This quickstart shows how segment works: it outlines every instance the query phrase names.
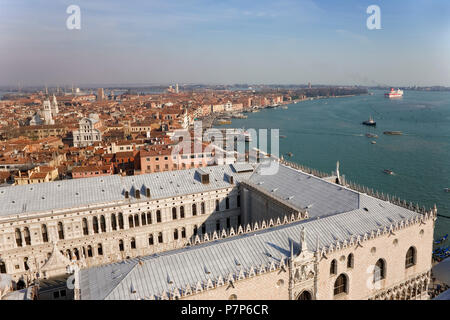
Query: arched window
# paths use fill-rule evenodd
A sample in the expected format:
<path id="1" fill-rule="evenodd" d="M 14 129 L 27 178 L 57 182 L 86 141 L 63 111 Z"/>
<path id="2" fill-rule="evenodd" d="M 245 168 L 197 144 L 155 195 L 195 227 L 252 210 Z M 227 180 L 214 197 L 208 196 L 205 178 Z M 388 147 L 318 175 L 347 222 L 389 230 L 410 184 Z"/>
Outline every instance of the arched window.
<path id="1" fill-rule="evenodd" d="M 121 211 L 118 215 L 118 221 L 119 227 L 120 229 L 124 229 L 124 224 L 123 215 Z"/>
<path id="2" fill-rule="evenodd" d="M 28 257 L 25 257 L 24 260 L 24 268 L 26 271 L 29 270 L 28 259 Z"/>
<path id="3" fill-rule="evenodd" d="M 130 246 L 131 244 L 131 249 L 136 249 L 136 242 L 135 238 L 132 238 L 131 241 Z"/>
<path id="4" fill-rule="evenodd" d="M 102 215 L 101 214 L 100 221 L 101 231 L 104 232 L 106 232 L 106 224 L 105 217 Z"/>
<path id="5" fill-rule="evenodd" d="M 192 215 L 195 216 L 197 215 L 197 208 L 195 203 L 193 204 L 192 205 Z"/>
<path id="6" fill-rule="evenodd" d="M 31 237 L 30 232 L 28 227 L 25 227 L 24 230 L 24 237 L 26 245 L 31 245 Z"/>
<path id="7" fill-rule="evenodd" d="M 134 225 L 135 227 L 139 227 L 140 225 L 139 218 L 139 214 L 136 214 L 134 217 Z"/>
<path id="8" fill-rule="evenodd" d="M 150 234 L 149 237 L 149 245 L 153 245 L 154 243 L 154 239 L 153 234 Z"/>
<path id="9" fill-rule="evenodd" d="M 163 243 L 163 236 L 162 232 L 159 232 L 158 237 L 158 243 Z"/>
<path id="10" fill-rule="evenodd" d="M 334 284 L 334 295 L 338 295 L 342 293 L 348 293 L 348 280 L 346 275 L 344 274 L 342 274 L 338 276 Z"/>
<path id="11" fill-rule="evenodd" d="M 333 275 L 337 274 L 337 262 L 334 258 L 331 262 L 330 267 L 330 274 Z"/>
<path id="12" fill-rule="evenodd" d="M 0 261 L 0 274 L 5 274 L 7 273 L 6 266 L 5 262 L 1 260 Z"/>
<path id="13" fill-rule="evenodd" d="M 80 260 L 80 257 L 79 252 L 77 248 L 74 248 L 73 251 L 76 258 L 76 260 Z"/>
<path id="14" fill-rule="evenodd" d="M 180 209 L 180 218 L 183 219 L 185 217 L 184 206 L 181 206 Z"/>
<path id="15" fill-rule="evenodd" d="M 97 217 L 93 217 L 93 229 L 94 233 L 98 233 L 99 231 L 98 219 Z"/>
<path id="16" fill-rule="evenodd" d="M 99 243 L 97 249 L 98 247 L 98 255 L 101 255 L 99 256 L 103 255 L 103 252 L 102 245 L 103 244 Z"/>
<path id="17" fill-rule="evenodd" d="M 48 242 L 48 234 L 47 227 L 44 223 L 41 227 L 41 230 L 43 242 Z"/>
<path id="18" fill-rule="evenodd" d="M 201 214 L 205 214 L 205 204 L 203 201 L 201 204 Z"/>
<path id="19" fill-rule="evenodd" d="M 16 243 L 18 247 L 22 247 L 23 243 L 22 242 L 22 236 L 21 232 L 19 228 L 17 228 L 15 229 Z"/>
<path id="20" fill-rule="evenodd" d="M 347 268 L 353 268 L 354 266 L 354 255 L 351 253 L 350 253 L 347 258 Z"/>
<path id="21" fill-rule="evenodd" d="M 124 251 L 124 247 L 123 240 L 119 240 L 119 249 L 120 251 Z"/>
<path id="22" fill-rule="evenodd" d="M 129 215 L 128 219 L 129 221 L 128 220 L 129 224 L 129 228 L 133 228 L 134 226 L 134 224 L 133 215 Z"/>
<path id="23" fill-rule="evenodd" d="M 58 236 L 60 240 L 63 240 L 64 238 L 64 233 L 63 224 L 64 223 L 60 222 L 58 224 L 57 230 L 58 228 Z"/>
<path id="24" fill-rule="evenodd" d="M 297 300 L 312 300 L 312 296 L 310 292 L 306 290 L 304 291 L 298 296 Z"/>
<path id="25" fill-rule="evenodd" d="M 407 252 L 406 255 L 405 264 L 405 268 L 408 268 L 414 266 L 416 263 L 416 250 L 414 247 L 410 247 Z"/>
<path id="26" fill-rule="evenodd" d="M 218 199 L 216 199 L 216 206 L 215 211 L 219 211 L 220 209 L 220 204 Z"/>
<path id="27" fill-rule="evenodd" d="M 115 230 L 113 231 L 117 230 L 117 225 L 116 216 L 113 212 L 113 214 L 111 214 L 111 226 L 112 230 Z"/>
<path id="28" fill-rule="evenodd" d="M 144 213 L 141 214 L 142 226 L 145 226 L 147 224 L 146 219 L 146 214 Z"/>
<path id="29" fill-rule="evenodd" d="M 70 261 L 71 259 L 72 261 L 72 254 L 69 248 L 68 250 L 67 248 L 66 253 L 66 254 Z"/>
<path id="30" fill-rule="evenodd" d="M 174 240 L 178 240 L 178 229 L 174 229 Z"/>
<path id="31" fill-rule="evenodd" d="M 226 199 L 226 209 L 229 209 L 230 207 L 230 202 L 228 196 Z"/>
<path id="32" fill-rule="evenodd" d="M 83 235 L 87 235 L 89 234 L 88 227 L 88 223 L 86 218 L 83 218 L 82 223 Z"/>
<path id="33" fill-rule="evenodd" d="M 186 231 L 184 227 L 181 229 L 181 238 L 186 238 Z"/>
<path id="34" fill-rule="evenodd" d="M 89 257 L 93 257 L 93 253 L 92 248 L 89 244 L 87 251 L 87 256 Z"/>
<path id="35" fill-rule="evenodd" d="M 380 258 L 376 263 L 375 265 L 374 272 L 374 279 L 373 277 L 374 282 L 376 282 L 380 280 L 385 279 L 386 271 L 385 261 L 384 260 Z"/>
<path id="36" fill-rule="evenodd" d="M 173 207 L 172 210 L 172 219 L 175 220 L 177 219 L 177 211 L 176 207 Z"/>
<path id="37" fill-rule="evenodd" d="M 157 219 L 157 223 L 160 223 L 161 221 L 161 211 L 159 210 L 158 209 L 156 213 Z"/>
<path id="38" fill-rule="evenodd" d="M 198 226 L 196 225 L 195 224 L 193 230 L 193 234 L 195 237 L 198 233 Z"/>

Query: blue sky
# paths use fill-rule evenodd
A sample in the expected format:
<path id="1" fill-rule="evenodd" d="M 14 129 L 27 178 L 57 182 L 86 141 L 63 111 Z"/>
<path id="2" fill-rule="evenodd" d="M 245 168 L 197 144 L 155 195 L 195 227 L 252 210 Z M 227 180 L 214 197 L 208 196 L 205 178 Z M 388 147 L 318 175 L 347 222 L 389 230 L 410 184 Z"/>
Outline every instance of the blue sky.
<path id="1" fill-rule="evenodd" d="M 33 0 L 0 0 L 0 85 L 27 85 L 84 84 L 229 83 L 303 83 L 385 85 L 450 85 L 450 1 L 446 0 L 348 0 L 208 1 L 204 0 L 162 1 Z M 381 30 L 368 30 L 366 26 L 367 6 L 377 4 L 381 9 Z M 67 6 L 75 4 L 81 7 L 81 30 L 66 29 Z"/>

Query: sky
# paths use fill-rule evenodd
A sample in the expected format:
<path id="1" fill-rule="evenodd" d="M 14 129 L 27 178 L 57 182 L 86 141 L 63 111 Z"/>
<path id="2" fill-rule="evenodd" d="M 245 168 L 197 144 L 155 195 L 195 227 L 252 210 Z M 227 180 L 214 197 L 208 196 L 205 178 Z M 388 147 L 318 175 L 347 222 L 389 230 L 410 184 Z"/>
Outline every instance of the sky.
<path id="1" fill-rule="evenodd" d="M 419 86 L 436 85 L 450 86 L 450 1 L 446 0 L 262 0 L 170 0 L 123 1 L 109 0 L 0 0 L 0 86 L 58 85 L 169 84 L 229 84 L 240 83 L 263 84 L 304 84 L 357 85 Z M 370 5 L 378 5 L 381 12 L 381 29 L 369 30 L 365 22 L 370 15 L 366 11 Z M 70 14 L 65 12 L 70 5 L 79 5 L 81 14 L 80 29 L 70 30 L 65 26 Z"/>

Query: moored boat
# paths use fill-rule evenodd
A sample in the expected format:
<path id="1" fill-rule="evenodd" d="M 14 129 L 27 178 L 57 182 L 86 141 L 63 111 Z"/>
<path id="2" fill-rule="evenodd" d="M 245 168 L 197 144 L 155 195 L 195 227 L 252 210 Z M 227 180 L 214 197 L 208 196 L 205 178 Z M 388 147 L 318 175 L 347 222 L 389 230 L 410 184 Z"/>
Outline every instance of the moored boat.
<path id="1" fill-rule="evenodd" d="M 398 89 L 396 90 L 393 88 L 391 88 L 391 90 L 389 92 L 385 93 L 385 97 L 390 98 L 399 98 L 403 96 L 403 90 Z"/>
<path id="2" fill-rule="evenodd" d="M 393 171 L 388 169 L 384 169 L 383 172 L 390 175 L 393 175 L 395 173 Z"/>
<path id="3" fill-rule="evenodd" d="M 390 135 L 401 135 L 404 134 L 400 131 L 384 131 L 383 134 Z"/>

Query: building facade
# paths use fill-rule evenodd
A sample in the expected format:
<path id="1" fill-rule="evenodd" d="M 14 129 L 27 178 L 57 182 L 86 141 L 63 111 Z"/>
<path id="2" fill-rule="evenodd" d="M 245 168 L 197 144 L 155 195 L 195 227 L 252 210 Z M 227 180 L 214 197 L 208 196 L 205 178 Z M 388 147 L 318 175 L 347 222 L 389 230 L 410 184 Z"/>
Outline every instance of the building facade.
<path id="1" fill-rule="evenodd" d="M 0 200 L 5 204 L 0 216 L 0 272 L 10 274 L 15 281 L 29 282 L 37 277 L 48 278 L 64 275 L 69 264 L 78 266 L 75 299 L 377 299 L 426 299 L 430 276 L 432 243 L 436 209 L 426 211 L 408 207 L 396 200 L 377 198 L 283 165 L 276 174 L 269 176 L 263 174 L 259 165 L 233 164 L 195 169 L 164 172 L 128 177 L 112 176 L 52 182 L 33 186 L 18 186 L 0 191 Z M 110 289 L 98 291 L 88 284 L 95 279 L 98 287 Z M 117 280 L 110 284 L 111 272 L 117 274 Z"/>

